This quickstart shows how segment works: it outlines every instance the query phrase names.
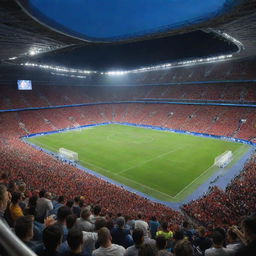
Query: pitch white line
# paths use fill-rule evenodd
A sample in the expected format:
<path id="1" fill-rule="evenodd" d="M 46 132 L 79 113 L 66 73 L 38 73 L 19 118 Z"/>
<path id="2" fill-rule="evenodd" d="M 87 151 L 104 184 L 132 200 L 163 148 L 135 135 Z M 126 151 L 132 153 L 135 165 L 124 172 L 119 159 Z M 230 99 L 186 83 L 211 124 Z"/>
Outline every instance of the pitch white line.
<path id="1" fill-rule="evenodd" d="M 112 173 L 112 172 L 108 170 L 98 166 L 89 162 L 83 161 L 79 161 L 82 162 L 86 164 L 86 163 L 97 168 L 102 169 L 102 170 L 107 172 L 113 175 L 115 175 L 121 177 L 121 178 L 129 181 L 140 186 L 152 191 L 154 191 L 165 196 L 166 197 L 173 199 L 173 197 L 165 193 L 148 186 L 125 177 L 117 174 L 118 173 Z"/>
<path id="2" fill-rule="evenodd" d="M 136 165 L 120 171 L 115 174 L 118 175 L 127 171 L 143 165 L 154 160 L 162 157 L 169 154 L 177 151 L 185 147 L 180 147 L 174 150 L 171 150 L 167 152 L 161 154 L 155 157 L 140 163 L 141 164 Z"/>

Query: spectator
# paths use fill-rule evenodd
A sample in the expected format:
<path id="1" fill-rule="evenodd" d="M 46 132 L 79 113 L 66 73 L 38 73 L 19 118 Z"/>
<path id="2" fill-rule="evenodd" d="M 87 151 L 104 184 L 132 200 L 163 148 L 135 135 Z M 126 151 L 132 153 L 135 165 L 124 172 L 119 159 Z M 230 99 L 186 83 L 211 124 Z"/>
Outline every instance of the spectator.
<path id="1" fill-rule="evenodd" d="M 193 248 L 191 244 L 188 240 L 184 239 L 179 241 L 178 241 L 175 246 L 174 249 L 174 255 L 177 256 L 193 256 Z M 219 254 L 219 256 L 222 256 L 222 254 Z M 217 256 L 217 254 L 215 255 Z"/>
<path id="2" fill-rule="evenodd" d="M 92 256 L 123 256 L 125 251 L 125 248 L 119 245 L 114 244 L 113 245 L 111 241 L 112 239 L 110 232 L 107 228 L 103 227 L 98 232 L 98 240 L 100 247 L 97 249 L 93 251 Z"/>
<path id="3" fill-rule="evenodd" d="M 125 252 L 124 256 L 138 256 L 138 252 L 139 250 L 142 246 L 144 242 L 144 235 L 143 230 L 137 228 L 136 230 L 135 228 L 132 234 L 132 236 L 134 243 L 134 245 L 127 248 Z"/>
<path id="4" fill-rule="evenodd" d="M 153 245 L 147 244 L 142 245 L 139 249 L 138 256 L 157 256 L 157 250 L 155 246 Z"/>
<path id="5" fill-rule="evenodd" d="M 209 249 L 211 247 L 212 243 L 210 239 L 206 237 L 206 231 L 204 227 L 202 226 L 201 225 L 198 229 L 198 236 L 194 239 L 193 243 L 195 247 L 199 247 L 199 248 L 203 254 L 204 255 L 206 249 Z"/>
<path id="6" fill-rule="evenodd" d="M 77 228 L 72 228 L 69 232 L 67 238 L 67 242 L 70 249 L 71 250 L 64 255 L 66 256 L 89 256 L 88 252 L 85 250 L 83 250 L 83 235 L 81 230 Z"/>
<path id="7" fill-rule="evenodd" d="M 153 239 L 157 238 L 156 237 L 156 231 L 157 233 L 159 226 L 160 228 L 160 224 L 157 220 L 155 216 L 153 216 L 149 222 L 149 227 L 152 240 Z"/>
<path id="8" fill-rule="evenodd" d="M 66 219 L 66 226 L 69 231 L 71 229 L 76 225 L 77 219 L 76 215 L 72 214 L 70 215 L 68 215 Z"/>
<path id="9" fill-rule="evenodd" d="M 113 243 L 123 246 L 124 248 L 128 248 L 129 246 L 133 245 L 133 242 L 131 234 L 129 229 L 125 229 L 125 221 L 124 217 L 121 216 L 117 218 L 115 227 L 111 229 L 111 234 Z"/>
<path id="10" fill-rule="evenodd" d="M 170 240 L 173 236 L 173 232 L 168 230 L 168 224 L 167 222 L 163 222 L 161 226 L 161 228 L 158 232 L 157 230 L 156 236 L 158 237 L 159 236 L 164 236 L 166 240 Z"/>
<path id="11" fill-rule="evenodd" d="M 16 220 L 20 217 L 24 215 L 22 210 L 20 206 L 19 205 L 19 204 L 21 200 L 21 193 L 19 192 L 13 192 L 11 202 L 9 209 L 11 218 L 14 224 Z"/>
<path id="12" fill-rule="evenodd" d="M 59 196 L 57 202 L 54 204 L 53 209 L 49 214 L 51 215 L 52 214 L 57 215 L 58 209 L 63 206 L 64 206 L 65 201 L 65 197 L 63 196 Z"/>
<path id="13" fill-rule="evenodd" d="M 156 239 L 156 247 L 158 251 L 158 256 L 170 256 L 173 254 L 168 251 L 167 250 L 167 240 L 164 235 L 158 235 Z"/>
<path id="14" fill-rule="evenodd" d="M 94 224 L 97 219 L 100 218 L 101 207 L 98 205 L 97 205 L 93 207 L 93 215 L 91 215 L 90 219 L 91 223 L 93 223 Z"/>
<path id="15" fill-rule="evenodd" d="M 14 229 L 15 233 L 20 239 L 23 243 L 27 245 L 31 250 L 36 251 L 36 249 L 39 245 L 39 243 L 35 241 L 32 240 L 34 235 L 33 230 L 33 223 L 34 217 L 30 215 L 31 216 L 27 215 L 28 216 L 24 216 L 20 217 L 16 220 Z"/>
<path id="16" fill-rule="evenodd" d="M 47 227 L 46 227 L 43 232 L 43 241 L 44 247 L 40 248 L 37 253 L 40 256 L 57 256 L 61 255 L 57 252 L 57 250 L 61 243 L 63 234 L 61 228 L 57 225 L 51 225 Z"/>
<path id="17" fill-rule="evenodd" d="M 212 237 L 213 247 L 205 251 L 205 256 L 216 256 L 220 255 L 223 256 L 227 256 L 232 255 L 232 251 L 223 247 L 224 242 L 224 238 L 222 234 L 218 231 L 215 231 L 212 235 Z"/>
<path id="18" fill-rule="evenodd" d="M 78 218 L 79 218 L 81 213 L 81 209 L 79 205 L 80 197 L 75 197 L 74 199 L 74 203 L 72 207 L 72 211 L 74 215 L 75 214 L 77 217 Z"/>
<path id="19" fill-rule="evenodd" d="M 243 255 L 250 256 L 255 256 L 256 254 L 256 216 L 246 217 L 242 222 L 242 225 L 243 233 L 239 232 L 240 231 L 236 228 L 233 229 L 233 230 L 241 239 L 245 244 L 246 241 L 246 244 L 240 249 L 239 249 L 235 255 L 238 256 L 245 256 Z"/>
<path id="20" fill-rule="evenodd" d="M 41 190 L 39 193 L 39 198 L 38 198 L 36 207 L 37 217 L 36 219 L 40 222 L 43 223 L 45 218 L 48 216 L 49 211 L 53 210 L 53 205 L 50 199 L 49 199 L 51 195 L 50 193 L 45 191 L 46 190 Z"/>
<path id="21" fill-rule="evenodd" d="M 233 251 L 233 255 L 235 255 L 235 254 L 242 245 L 239 239 L 238 238 L 237 234 L 231 229 L 233 228 L 229 228 L 227 232 L 227 243 L 228 241 L 226 248 L 231 250 Z"/>
<path id="22" fill-rule="evenodd" d="M 9 226 L 9 225 L 6 220 L 4 216 L 5 210 L 6 210 L 9 199 L 9 194 L 7 190 L 6 186 L 2 185 L 0 185 L 0 219 L 8 228 Z"/>
<path id="23" fill-rule="evenodd" d="M 62 230 L 63 236 L 63 242 L 67 240 L 66 239 L 68 234 L 67 224 L 66 221 L 68 216 L 73 214 L 72 213 L 72 212 L 70 208 L 66 206 L 63 206 L 59 208 L 57 214 L 57 221 L 56 225 L 59 225 Z"/>
<path id="24" fill-rule="evenodd" d="M 91 213 L 90 209 L 86 207 L 87 208 L 84 208 L 81 212 L 81 217 L 77 220 L 77 224 L 83 231 L 92 232 L 94 229 L 94 223 L 93 225 L 90 218 L 91 214 Z"/>

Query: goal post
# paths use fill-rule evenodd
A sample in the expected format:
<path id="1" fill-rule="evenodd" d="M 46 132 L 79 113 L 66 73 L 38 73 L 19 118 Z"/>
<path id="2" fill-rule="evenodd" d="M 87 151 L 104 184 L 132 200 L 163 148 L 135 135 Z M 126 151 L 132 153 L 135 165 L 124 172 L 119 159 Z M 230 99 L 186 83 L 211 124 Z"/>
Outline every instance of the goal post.
<path id="1" fill-rule="evenodd" d="M 214 165 L 220 167 L 220 168 L 224 168 L 231 162 L 233 158 L 233 154 L 232 151 L 225 151 L 225 152 L 215 158 L 214 163 Z"/>
<path id="2" fill-rule="evenodd" d="M 60 157 L 62 157 L 68 159 L 72 161 L 79 161 L 78 157 L 78 153 L 64 148 L 59 148 L 59 153 Z"/>

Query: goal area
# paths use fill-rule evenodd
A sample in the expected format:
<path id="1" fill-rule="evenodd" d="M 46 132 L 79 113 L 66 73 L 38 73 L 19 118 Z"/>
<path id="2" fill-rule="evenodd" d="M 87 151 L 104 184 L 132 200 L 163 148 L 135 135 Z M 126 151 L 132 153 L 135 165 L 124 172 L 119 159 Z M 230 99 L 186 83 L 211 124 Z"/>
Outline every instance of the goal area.
<path id="1" fill-rule="evenodd" d="M 59 153 L 60 157 L 68 159 L 72 161 L 79 161 L 78 157 L 78 153 L 64 148 L 59 148 Z"/>
<path id="2" fill-rule="evenodd" d="M 225 151 L 225 152 L 215 158 L 214 165 L 220 167 L 220 168 L 224 168 L 231 162 L 233 158 L 233 154 L 232 151 Z"/>

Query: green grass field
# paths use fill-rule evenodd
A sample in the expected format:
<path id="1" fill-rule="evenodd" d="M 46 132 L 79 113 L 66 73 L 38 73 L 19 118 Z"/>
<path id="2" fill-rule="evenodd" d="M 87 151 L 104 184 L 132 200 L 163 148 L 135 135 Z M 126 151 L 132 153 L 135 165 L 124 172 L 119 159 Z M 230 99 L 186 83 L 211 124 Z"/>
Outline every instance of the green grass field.
<path id="1" fill-rule="evenodd" d="M 63 147 L 73 151 L 78 152 L 81 165 L 121 183 L 138 190 L 153 197 L 161 200 L 174 202 L 182 200 L 192 192 L 218 169 L 213 166 L 215 157 L 218 156 L 227 150 L 231 150 L 234 154 L 234 158 L 228 167 L 232 165 L 248 150 L 249 146 L 237 143 L 219 140 L 169 132 L 116 124 L 97 126 L 80 130 L 71 131 L 29 138 L 28 140 L 32 143 L 54 152 L 58 152 L 59 147 Z"/>

